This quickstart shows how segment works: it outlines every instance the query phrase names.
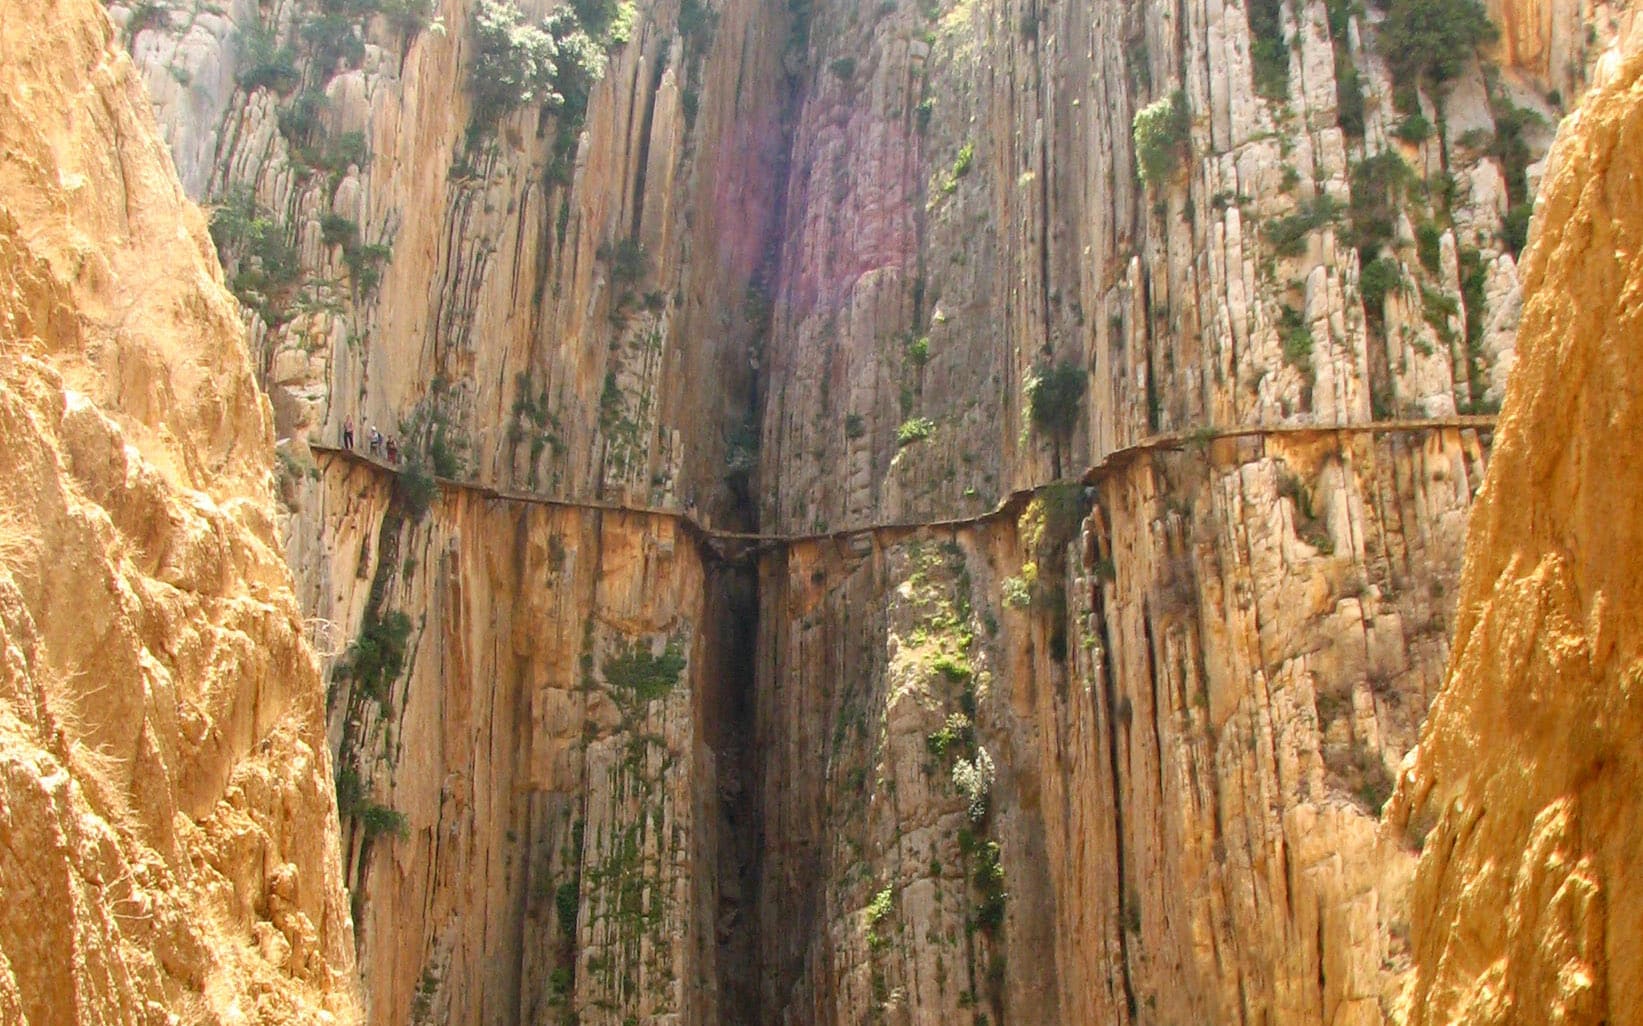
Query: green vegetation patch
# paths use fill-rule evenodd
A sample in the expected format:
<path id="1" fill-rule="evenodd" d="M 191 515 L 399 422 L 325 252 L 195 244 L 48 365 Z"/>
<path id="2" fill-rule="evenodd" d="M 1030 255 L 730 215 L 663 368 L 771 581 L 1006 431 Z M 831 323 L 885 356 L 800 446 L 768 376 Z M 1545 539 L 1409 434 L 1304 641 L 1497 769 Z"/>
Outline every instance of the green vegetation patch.
<path id="1" fill-rule="evenodd" d="M 530 24 L 512 0 L 479 0 L 472 17 L 475 55 L 469 82 L 481 120 L 491 121 L 528 104 L 543 104 L 554 110 L 577 105 L 571 101 L 576 97 L 584 104 L 589 84 L 603 75 L 605 56 L 571 7 L 556 8 L 539 24 Z M 613 4 L 611 18 L 617 14 Z"/>
<path id="2" fill-rule="evenodd" d="M 1401 268 L 1395 260 L 1387 257 L 1378 257 L 1364 264 L 1360 272 L 1360 288 L 1366 307 L 1377 314 L 1383 312 L 1385 298 L 1388 293 L 1402 284 L 1403 278 Z"/>
<path id="3" fill-rule="evenodd" d="M 1168 96 L 1155 101 L 1137 112 L 1132 122 L 1132 133 L 1139 175 L 1145 185 L 1161 185 L 1173 175 L 1181 160 L 1189 134 L 1190 120 L 1184 91 L 1176 90 Z"/>
<path id="4" fill-rule="evenodd" d="M 1289 56 L 1281 18 L 1282 0 L 1250 0 L 1248 11 L 1254 86 L 1258 94 L 1267 100 L 1282 101 L 1288 97 Z"/>
<path id="5" fill-rule="evenodd" d="M 928 438 L 934 432 L 935 426 L 934 422 L 928 418 L 918 417 L 908 419 L 898 426 L 897 433 L 898 446 L 905 446 Z"/>
<path id="6" fill-rule="evenodd" d="M 1305 253 L 1307 237 L 1313 232 L 1340 219 L 1341 205 L 1327 194 L 1320 194 L 1309 201 L 1303 203 L 1296 213 L 1275 219 L 1265 226 L 1265 234 L 1278 256 L 1295 257 Z"/>
<path id="7" fill-rule="evenodd" d="M 347 673 L 362 693 L 381 702 L 386 702 L 390 687 L 403 671 L 407 644 L 413 626 L 410 619 L 404 612 L 394 611 L 382 616 L 369 614 L 359 638 L 353 644 L 347 666 Z"/>
<path id="8" fill-rule="evenodd" d="M 1069 362 L 1051 366 L 1040 366 L 1031 371 L 1023 385 L 1032 424 L 1034 428 L 1054 438 L 1068 438 L 1077 425 L 1087 376 L 1079 365 Z"/>
<path id="9" fill-rule="evenodd" d="M 1481 45 L 1493 41 L 1498 34 L 1479 0 L 1390 0 L 1379 33 L 1379 49 L 1388 61 L 1395 81 L 1412 82 L 1420 81 L 1433 86 L 1442 86 L 1462 71 Z"/>
<path id="10" fill-rule="evenodd" d="M 669 643 L 660 655 L 653 654 L 648 645 L 642 642 L 634 642 L 622 647 L 603 662 L 603 672 L 607 683 L 643 703 L 647 703 L 666 696 L 677 684 L 686 665 L 685 655 L 675 643 Z"/>

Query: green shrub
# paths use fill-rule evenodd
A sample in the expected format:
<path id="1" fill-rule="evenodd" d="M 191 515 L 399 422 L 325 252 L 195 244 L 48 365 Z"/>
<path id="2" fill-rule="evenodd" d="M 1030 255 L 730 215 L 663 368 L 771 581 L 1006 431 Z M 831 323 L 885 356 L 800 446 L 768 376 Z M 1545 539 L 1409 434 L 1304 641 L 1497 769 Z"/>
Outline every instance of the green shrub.
<path id="1" fill-rule="evenodd" d="M 1035 429 L 1057 439 L 1065 439 L 1071 436 L 1079 420 L 1082 397 L 1086 386 L 1086 374 L 1076 363 L 1068 362 L 1053 366 L 1039 366 L 1029 373 L 1023 385 L 1031 422 Z"/>
<path id="2" fill-rule="evenodd" d="M 649 259 L 638 239 L 630 237 L 621 239 L 612 245 L 601 246 L 595 255 L 609 264 L 612 282 L 620 286 L 631 286 L 641 281 L 648 273 Z"/>
<path id="3" fill-rule="evenodd" d="M 1320 194 L 1311 200 L 1302 204 L 1296 213 L 1279 218 L 1267 224 L 1264 232 L 1277 255 L 1284 257 L 1295 257 L 1305 252 L 1307 239 L 1310 234 L 1328 224 L 1335 222 L 1340 216 L 1341 207 L 1331 196 Z"/>
<path id="4" fill-rule="evenodd" d="M 574 975 L 570 967 L 561 965 L 554 968 L 549 975 L 549 987 L 551 999 L 555 1003 L 562 1002 L 571 991 L 574 981 Z"/>
<path id="5" fill-rule="evenodd" d="M 1364 136 L 1365 126 L 1364 114 L 1365 104 L 1361 76 L 1344 47 L 1338 44 L 1336 48 L 1336 81 L 1338 120 L 1343 132 L 1351 138 L 1360 139 Z"/>
<path id="6" fill-rule="evenodd" d="M 348 674 L 360 692 L 381 702 L 386 702 L 391 687 L 403 670 L 407 644 L 412 627 L 409 617 L 403 612 L 396 611 L 380 617 L 374 613 L 368 615 L 359 638 L 353 644 L 348 664 Z"/>
<path id="7" fill-rule="evenodd" d="M 335 782 L 339 817 L 352 818 L 362 806 L 365 799 L 364 784 L 358 772 L 351 767 L 345 767 L 338 770 Z"/>
<path id="8" fill-rule="evenodd" d="M 831 61 L 828 66 L 828 70 L 836 77 L 847 82 L 853 77 L 856 69 L 856 59 L 849 57 L 841 57 Z"/>
<path id="9" fill-rule="evenodd" d="M 1528 190 L 1526 173 L 1531 154 L 1523 133 L 1530 125 L 1544 125 L 1544 119 L 1535 111 L 1515 106 L 1509 99 L 1498 95 L 1491 95 L 1491 105 L 1496 128 L 1488 150 L 1500 163 L 1510 202 L 1514 204 L 1525 204 L 1532 199 Z"/>
<path id="10" fill-rule="evenodd" d="M 979 823 L 985 820 L 989 806 L 990 789 L 994 782 L 996 772 L 994 763 L 987 750 L 977 747 L 973 758 L 960 758 L 955 761 L 952 771 L 952 777 L 955 787 L 967 799 L 967 812 L 972 822 Z"/>
<path id="11" fill-rule="evenodd" d="M 686 664 L 685 657 L 677 645 L 669 643 L 661 655 L 653 655 L 647 644 L 634 642 L 622 648 L 603 662 L 603 669 L 606 682 L 641 702 L 647 703 L 666 696 L 678 682 Z"/>
<path id="12" fill-rule="evenodd" d="M 442 422 L 436 425 L 429 447 L 429 454 L 434 473 L 438 478 L 458 479 L 463 475 L 464 461 L 460 453 L 461 443 L 451 437 L 445 424 Z"/>
<path id="13" fill-rule="evenodd" d="M 956 657 L 944 654 L 935 658 L 930 665 L 933 671 L 950 683 L 964 684 L 973 678 L 973 670 L 968 661 L 962 656 Z"/>
<path id="14" fill-rule="evenodd" d="M 1421 143 L 1431 136 L 1433 129 L 1431 122 L 1420 113 L 1414 113 L 1406 116 L 1399 121 L 1392 130 L 1392 135 L 1402 141 L 1412 144 Z"/>
<path id="15" fill-rule="evenodd" d="M 950 171 L 941 181 L 939 189 L 941 196 L 949 195 L 956 191 L 959 179 L 966 175 L 971 169 L 974 159 L 974 149 L 973 144 L 967 142 L 960 150 Z"/>
<path id="16" fill-rule="evenodd" d="M 279 111 L 278 124 L 282 134 L 294 148 L 307 146 L 321 126 L 321 118 L 328 104 L 325 94 L 317 90 L 309 90 L 302 93 L 288 105 Z"/>
<path id="17" fill-rule="evenodd" d="M 893 888 L 887 884 L 870 901 L 865 911 L 865 920 L 870 929 L 876 927 L 890 915 L 894 908 Z"/>
<path id="18" fill-rule="evenodd" d="M 980 931 L 991 933 L 1003 925 L 1006 899 L 1000 846 L 995 841 L 977 842 L 972 839 L 966 846 L 965 835 L 961 833 L 960 840 L 961 851 L 972 852 L 978 856 L 972 877 L 972 881 L 978 893 L 978 900 L 966 925 L 967 932 Z"/>
<path id="19" fill-rule="evenodd" d="M 615 48 L 626 45 L 631 39 L 638 25 L 638 10 L 633 0 L 624 0 L 618 6 L 606 33 L 606 38 L 610 47 Z"/>
<path id="20" fill-rule="evenodd" d="M 761 439 L 757 423 L 750 417 L 737 425 L 729 434 L 726 440 L 726 464 L 727 476 L 736 477 L 748 475 L 757 469 L 760 455 Z"/>
<path id="21" fill-rule="evenodd" d="M 142 32 L 150 29 L 166 27 L 169 21 L 170 7 L 162 0 L 138 0 L 133 6 L 126 28 L 127 40 L 133 40 Z"/>
<path id="22" fill-rule="evenodd" d="M 396 30 L 405 35 L 412 36 L 426 29 L 433 22 L 435 0 L 379 0 L 379 10 Z"/>
<path id="23" fill-rule="evenodd" d="M 1282 101 L 1288 97 L 1289 55 L 1281 21 L 1281 0 L 1250 0 L 1247 10 L 1250 35 L 1254 85 L 1258 95 L 1269 100 Z"/>
<path id="24" fill-rule="evenodd" d="M 321 219 L 322 238 L 327 246 L 352 246 L 357 244 L 359 233 L 358 224 L 352 220 L 328 211 Z"/>
<path id="25" fill-rule="evenodd" d="M 237 77 L 238 84 L 249 93 L 264 87 L 281 94 L 288 92 L 298 84 L 300 78 L 295 65 L 295 55 L 291 49 L 278 43 L 272 30 L 264 27 L 259 22 L 241 29 L 239 35 L 241 47 L 241 68 Z"/>
<path id="26" fill-rule="evenodd" d="M 1157 100 L 1138 111 L 1132 122 L 1132 134 L 1139 176 L 1145 185 L 1161 185 L 1173 174 L 1180 160 L 1189 134 L 1190 124 L 1184 91 L 1176 90 L 1170 96 Z"/>
<path id="27" fill-rule="evenodd" d="M 1436 274 L 1439 270 L 1441 258 L 1441 243 L 1443 230 L 1436 222 L 1424 221 L 1416 226 L 1416 240 L 1417 254 L 1421 264 L 1428 272 Z"/>
<path id="28" fill-rule="evenodd" d="M 943 726 L 926 737 L 926 745 L 929 752 L 938 758 L 942 758 L 950 751 L 968 752 L 974 747 L 974 733 L 972 721 L 963 713 L 955 712 L 949 714 Z"/>
<path id="29" fill-rule="evenodd" d="M 677 21 L 677 28 L 689 46 L 699 51 L 706 49 L 716 28 L 717 14 L 702 0 L 681 0 Z"/>
<path id="30" fill-rule="evenodd" d="M 210 231 L 223 266 L 234 268 L 229 284 L 236 297 L 247 306 L 257 311 L 264 321 L 274 325 L 282 318 L 280 304 L 285 294 L 300 278 L 300 266 L 296 251 L 287 239 L 284 226 L 277 222 L 272 212 L 256 203 L 250 189 L 235 188 L 212 213 Z"/>
<path id="31" fill-rule="evenodd" d="M 933 113 L 933 99 L 926 97 L 915 107 L 915 127 L 920 134 L 926 133 Z"/>
<path id="32" fill-rule="evenodd" d="M 364 39 L 358 34 L 356 21 L 341 12 L 317 14 L 304 18 L 300 25 L 299 36 L 323 78 L 328 78 L 337 71 L 339 64 L 348 69 L 355 69 L 363 64 L 365 53 Z"/>
<path id="33" fill-rule="evenodd" d="M 864 419 L 859 413 L 848 413 L 845 418 L 844 425 L 847 438 L 856 439 L 863 437 L 866 432 Z"/>
<path id="34" fill-rule="evenodd" d="M 933 432 L 935 428 L 934 422 L 928 418 L 919 417 L 908 419 L 898 426 L 897 433 L 898 446 L 905 446 L 928 438 Z"/>
<path id="35" fill-rule="evenodd" d="M 343 255 L 353 283 L 361 297 L 366 297 L 374 293 L 381 279 L 381 266 L 390 257 L 390 248 L 385 244 L 359 244 L 357 239 L 351 244 L 345 245 Z"/>
<path id="36" fill-rule="evenodd" d="M 413 518 L 419 518 L 428 511 L 438 494 L 438 484 L 426 465 L 418 458 L 410 457 L 397 475 L 395 483 L 396 495 Z"/>
<path id="37" fill-rule="evenodd" d="M 1520 256 L 1527 240 L 1532 211 L 1532 202 L 1524 202 L 1511 206 L 1505 214 L 1502 231 L 1503 243 L 1515 258 Z"/>
<path id="38" fill-rule="evenodd" d="M 1376 252 L 1394 237 L 1402 197 L 1417 181 L 1415 173 L 1396 151 L 1385 150 L 1360 162 L 1353 167 L 1350 212 L 1352 244 L 1365 252 Z"/>
<path id="39" fill-rule="evenodd" d="M 1470 337 L 1472 322 L 1476 322 L 1481 333 L 1482 318 L 1487 306 L 1486 288 L 1487 270 L 1479 250 L 1471 246 L 1461 246 L 1458 255 L 1463 304 L 1468 316 Z"/>
<path id="40" fill-rule="evenodd" d="M 1393 83 L 1392 100 L 1394 110 L 1398 113 L 1407 115 L 1420 113 L 1420 92 L 1417 83 L 1411 80 L 1398 80 Z"/>
<path id="41" fill-rule="evenodd" d="M 528 24 L 513 0 L 478 0 L 472 19 L 476 53 L 469 80 L 480 120 L 492 121 L 522 106 L 538 102 L 555 109 L 584 105 L 587 86 L 603 73 L 604 55 L 570 8 L 557 8 L 539 25 Z"/>
<path id="42" fill-rule="evenodd" d="M 562 932 L 568 937 L 575 937 L 579 910 L 579 898 L 580 894 L 579 879 L 573 878 L 560 884 L 555 890 L 555 903 L 556 917 Z"/>
<path id="43" fill-rule="evenodd" d="M 1447 295 L 1428 285 L 1422 285 L 1420 289 L 1424 319 L 1435 328 L 1442 329 L 1446 328 L 1449 320 L 1459 315 L 1460 309 L 1459 303 L 1454 297 Z"/>
<path id="44" fill-rule="evenodd" d="M 1495 39 L 1497 32 L 1478 0 L 1391 0 L 1379 32 L 1379 50 L 1387 58 L 1395 80 L 1410 83 L 1420 81 L 1439 87 L 1460 73 L 1480 46 Z"/>
<path id="45" fill-rule="evenodd" d="M 304 150 L 301 155 L 314 169 L 328 173 L 335 179 L 346 173 L 351 166 L 365 166 L 368 156 L 368 148 L 364 133 L 357 131 L 351 131 L 323 141 L 322 145 L 315 150 Z"/>
<path id="46" fill-rule="evenodd" d="M 358 818 L 364 829 L 367 840 L 386 834 L 402 839 L 408 836 L 408 821 L 406 815 L 387 806 L 373 803 L 367 805 L 360 811 Z"/>
<path id="47" fill-rule="evenodd" d="M 1280 318 L 1280 335 L 1283 357 L 1286 362 L 1303 373 L 1311 373 L 1311 358 L 1314 342 L 1312 333 L 1301 312 L 1290 307 L 1285 307 Z"/>
<path id="48" fill-rule="evenodd" d="M 1360 272 L 1359 285 L 1366 307 L 1377 314 L 1383 310 L 1385 297 L 1389 291 L 1401 285 L 1403 278 L 1401 269 L 1396 261 L 1387 257 L 1377 257 L 1364 264 Z"/>

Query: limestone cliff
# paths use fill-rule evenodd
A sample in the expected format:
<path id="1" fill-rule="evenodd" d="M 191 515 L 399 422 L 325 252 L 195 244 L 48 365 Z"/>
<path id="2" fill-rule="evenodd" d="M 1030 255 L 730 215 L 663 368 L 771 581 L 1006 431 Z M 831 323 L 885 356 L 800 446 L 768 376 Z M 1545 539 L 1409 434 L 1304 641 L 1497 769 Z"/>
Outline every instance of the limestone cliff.
<path id="1" fill-rule="evenodd" d="M 1636 996 L 1643 965 L 1632 943 L 1643 912 L 1636 886 L 1643 839 L 1637 800 L 1640 705 L 1640 533 L 1627 511 L 1642 482 L 1628 440 L 1635 430 L 1643 268 L 1638 262 L 1643 145 L 1643 61 L 1634 57 L 1565 124 L 1538 207 L 1536 235 L 1525 263 L 1525 306 L 1518 368 L 1510 387 L 1495 456 L 1468 535 L 1452 666 L 1393 810 L 1425 842 L 1413 902 L 1415 972 L 1407 1019 L 1411 1024 L 1549 1022 L 1622 1025 L 1643 1022 Z"/>
<path id="2" fill-rule="evenodd" d="M 110 2 L 151 87 L 184 181 L 218 206 L 215 226 L 288 450 L 285 534 L 303 602 L 329 641 L 330 727 L 369 1010 L 377 1021 L 779 1023 L 887 1021 L 1383 1023 L 1408 971 L 1408 889 L 1416 852 L 1380 831 L 1379 809 L 1444 671 L 1464 523 L 1488 458 L 1490 422 L 1514 359 L 1521 243 L 1553 121 L 1626 19 L 1552 3 L 1555 46 L 1533 52 L 1514 27 L 1495 51 L 1389 58 L 1389 10 L 1341 3 L 858 3 L 279 0 L 225 4 Z M 555 38 L 597 75 L 552 79 L 559 99 L 500 108 L 481 68 L 494 18 Z M 345 419 L 394 434 L 406 459 L 397 469 L 332 452 Z M 712 527 L 760 531 L 758 543 L 715 536 Z"/>
<path id="3" fill-rule="evenodd" d="M 357 1020 L 354 962 L 323 727 L 323 691 L 274 523 L 272 427 L 200 212 L 183 196 L 135 70 L 94 0 L 5 0 L 0 10 L 0 314 L 0 639 L 0 1018 L 9 1023 L 331 1023 Z"/>

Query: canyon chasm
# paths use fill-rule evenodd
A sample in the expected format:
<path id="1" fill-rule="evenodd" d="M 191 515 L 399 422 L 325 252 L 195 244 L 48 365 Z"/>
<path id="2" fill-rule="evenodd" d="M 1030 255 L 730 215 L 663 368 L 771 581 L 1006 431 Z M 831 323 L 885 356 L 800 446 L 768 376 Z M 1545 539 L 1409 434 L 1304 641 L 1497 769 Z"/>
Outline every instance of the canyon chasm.
<path id="1" fill-rule="evenodd" d="M 0 1017 L 9 1022 L 832 1026 L 836 1024 L 1637 1024 L 1639 811 L 1639 540 L 1628 523 L 1643 212 L 1643 63 L 1630 9 L 1595 0 L 1190 0 L 1092 4 L 989 0 L 0 0 L 0 617 Z"/>

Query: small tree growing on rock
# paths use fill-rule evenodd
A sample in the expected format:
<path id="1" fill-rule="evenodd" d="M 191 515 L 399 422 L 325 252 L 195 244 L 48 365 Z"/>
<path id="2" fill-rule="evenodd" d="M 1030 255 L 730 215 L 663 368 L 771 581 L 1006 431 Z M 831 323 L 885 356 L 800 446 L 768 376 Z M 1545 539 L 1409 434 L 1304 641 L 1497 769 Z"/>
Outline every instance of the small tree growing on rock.
<path id="1" fill-rule="evenodd" d="M 1440 87 L 1460 74 L 1479 46 L 1493 41 L 1499 35 L 1482 5 L 1475 0 L 1391 0 L 1386 6 L 1386 17 L 1380 26 L 1379 49 L 1386 58 L 1397 80 L 1409 83 L 1417 81 Z"/>
<path id="2" fill-rule="evenodd" d="M 1074 363 L 1068 362 L 1053 366 L 1040 366 L 1031 371 L 1024 382 L 1024 392 L 1033 429 L 1051 437 L 1055 444 L 1055 473 L 1058 478 L 1061 473 L 1061 446 L 1070 440 L 1078 422 L 1086 378 L 1083 369 Z"/>
<path id="3" fill-rule="evenodd" d="M 569 8 L 557 8 L 539 25 L 529 24 L 512 0 L 480 0 L 472 20 L 477 49 L 470 80 L 479 116 L 490 121 L 528 104 L 542 103 L 556 110 L 566 105 L 567 93 L 585 89 L 585 83 L 602 75 L 604 55 Z"/>
<path id="4" fill-rule="evenodd" d="M 1132 122 L 1132 132 L 1140 178 L 1145 185 L 1160 186 L 1172 176 L 1178 166 L 1189 135 L 1190 122 L 1185 95 L 1182 90 L 1175 90 L 1171 95 L 1157 100 L 1138 111 Z"/>

